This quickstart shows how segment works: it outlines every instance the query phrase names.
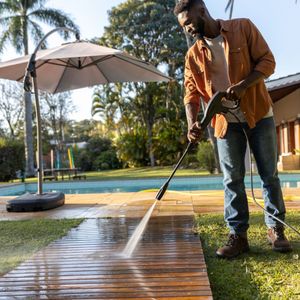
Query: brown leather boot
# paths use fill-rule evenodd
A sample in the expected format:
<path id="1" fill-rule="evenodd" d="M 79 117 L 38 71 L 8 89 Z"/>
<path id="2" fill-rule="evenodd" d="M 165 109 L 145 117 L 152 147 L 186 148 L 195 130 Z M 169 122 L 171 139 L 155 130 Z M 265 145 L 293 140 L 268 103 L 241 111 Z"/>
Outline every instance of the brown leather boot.
<path id="1" fill-rule="evenodd" d="M 229 234 L 227 243 L 216 251 L 216 255 L 220 258 L 229 258 L 227 259 L 233 258 L 241 254 L 249 251 L 250 250 L 247 238 L 247 234 L 245 233 L 243 234 Z"/>
<path id="2" fill-rule="evenodd" d="M 288 252 L 292 251 L 292 248 L 289 242 L 285 236 L 284 233 L 284 227 L 282 226 L 274 226 L 276 227 L 269 228 L 267 234 L 267 238 L 270 245 L 272 245 L 272 249 L 275 251 L 282 252 Z"/>

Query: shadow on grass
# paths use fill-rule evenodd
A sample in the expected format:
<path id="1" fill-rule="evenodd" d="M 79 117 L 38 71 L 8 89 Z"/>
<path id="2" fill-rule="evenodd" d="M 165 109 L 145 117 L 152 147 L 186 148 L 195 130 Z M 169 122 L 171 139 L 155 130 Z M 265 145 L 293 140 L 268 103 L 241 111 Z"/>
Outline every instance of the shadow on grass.
<path id="1" fill-rule="evenodd" d="M 208 269 L 208 273 L 213 293 L 215 299 L 300 299 L 300 237 L 292 231 L 287 229 L 286 233 L 292 244 L 294 250 L 290 253 L 283 254 L 272 251 L 266 240 L 266 228 L 264 224 L 264 218 L 262 213 L 252 213 L 250 219 L 250 227 L 248 232 L 248 236 L 250 247 L 250 252 L 239 257 L 233 260 L 224 260 L 216 258 L 214 250 L 223 245 L 227 238 L 228 230 L 224 224 L 223 215 L 219 214 L 200 215 L 196 217 L 196 225 L 201 238 L 203 248 Z M 300 212 L 291 212 L 287 214 L 286 221 L 300 231 L 299 221 Z"/>

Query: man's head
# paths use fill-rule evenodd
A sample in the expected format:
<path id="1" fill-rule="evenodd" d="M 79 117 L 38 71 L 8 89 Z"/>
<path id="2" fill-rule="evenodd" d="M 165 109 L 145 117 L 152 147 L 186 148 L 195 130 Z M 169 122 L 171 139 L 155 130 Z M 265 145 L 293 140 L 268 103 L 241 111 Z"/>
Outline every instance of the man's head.
<path id="1" fill-rule="evenodd" d="M 177 17 L 180 24 L 188 33 L 194 37 L 196 37 L 199 35 L 204 36 L 204 31 L 205 23 L 210 16 L 206 8 L 204 1 L 200 0 L 180 0 L 175 7 L 174 13 Z"/>

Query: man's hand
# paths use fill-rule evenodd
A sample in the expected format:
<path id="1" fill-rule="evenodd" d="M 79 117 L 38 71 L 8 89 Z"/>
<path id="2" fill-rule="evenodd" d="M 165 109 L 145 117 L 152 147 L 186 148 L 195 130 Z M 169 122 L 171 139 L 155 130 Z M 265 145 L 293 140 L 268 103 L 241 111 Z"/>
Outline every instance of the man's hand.
<path id="1" fill-rule="evenodd" d="M 229 100 L 233 101 L 237 101 L 242 99 L 246 92 L 246 89 L 242 82 L 237 84 L 233 85 L 228 88 L 226 92 L 227 92 L 227 96 L 226 99 Z"/>
<path id="2" fill-rule="evenodd" d="M 264 80 L 265 76 L 264 74 L 259 71 L 252 71 L 247 77 L 238 83 L 231 86 L 227 89 L 227 100 L 237 101 L 242 99 L 245 94 L 247 89 L 252 86 L 256 84 L 260 81 Z"/>
<path id="3" fill-rule="evenodd" d="M 202 131 L 199 122 L 196 122 L 192 124 L 188 131 L 188 132 L 187 136 L 189 141 L 193 143 L 197 143 L 200 139 L 201 133 Z"/>

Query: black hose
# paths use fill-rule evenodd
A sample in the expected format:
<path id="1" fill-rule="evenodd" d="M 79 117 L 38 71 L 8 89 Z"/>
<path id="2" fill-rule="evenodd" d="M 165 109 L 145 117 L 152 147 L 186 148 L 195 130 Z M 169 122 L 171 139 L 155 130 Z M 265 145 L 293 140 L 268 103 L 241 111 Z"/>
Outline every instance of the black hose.
<path id="1" fill-rule="evenodd" d="M 250 182 L 252 199 L 255 204 L 260 208 L 269 216 L 283 225 L 289 228 L 294 231 L 294 232 L 300 236 L 300 232 L 295 228 L 287 223 L 268 212 L 265 208 L 258 203 L 254 194 L 253 175 L 252 164 L 252 160 L 251 151 L 249 151 L 250 172 Z M 229 111 L 228 111 L 238 122 L 241 126 L 242 126 L 242 122 L 240 120 L 233 112 Z M 248 136 L 244 128 L 242 127 L 242 129 L 247 141 L 248 146 L 249 144 L 249 149 L 251 149 L 250 147 L 250 143 L 248 137 Z"/>

